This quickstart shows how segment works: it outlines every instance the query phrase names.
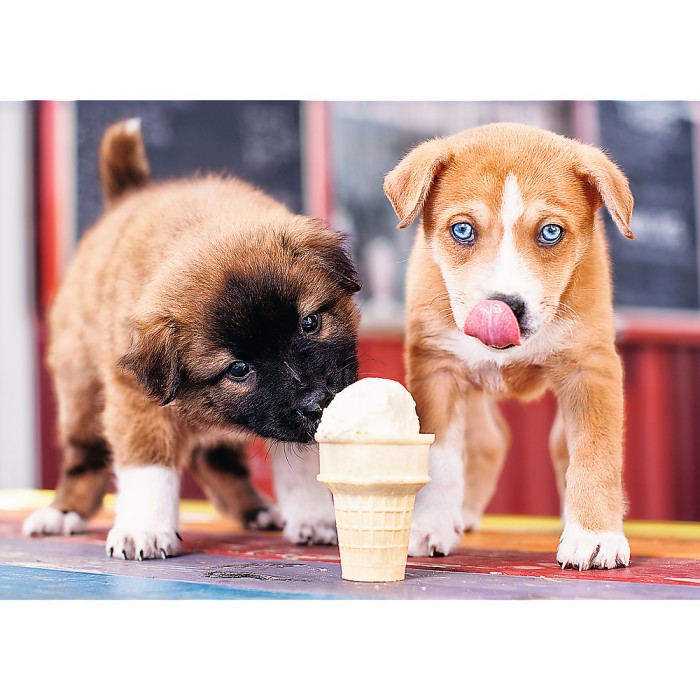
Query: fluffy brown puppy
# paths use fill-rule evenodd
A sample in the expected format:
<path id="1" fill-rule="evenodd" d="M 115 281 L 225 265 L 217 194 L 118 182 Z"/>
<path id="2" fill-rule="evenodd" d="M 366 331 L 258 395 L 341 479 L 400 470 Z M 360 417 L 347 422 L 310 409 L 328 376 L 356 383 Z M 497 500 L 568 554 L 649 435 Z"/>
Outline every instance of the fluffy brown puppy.
<path id="1" fill-rule="evenodd" d="M 82 240 L 51 309 L 49 360 L 58 401 L 62 472 L 54 504 L 31 515 L 25 523 L 25 534 L 78 532 L 100 505 L 114 468 L 118 483 L 117 516 L 107 540 L 107 552 L 131 559 L 165 557 L 178 551 L 177 521 L 180 471 L 189 466 L 219 509 L 234 517 L 267 522 L 266 504 L 250 486 L 242 446 L 254 434 L 277 441 L 311 443 L 321 412 L 334 394 L 357 379 L 356 341 L 358 313 L 351 296 L 361 287 L 340 235 L 315 219 L 291 214 L 282 204 L 234 177 L 207 176 L 151 185 L 138 119 L 110 126 L 101 145 L 101 178 L 107 211 Z M 315 481 L 313 471 L 287 467 L 279 495 L 292 494 L 293 504 L 279 503 L 286 534 L 295 540 L 334 541 L 333 505 L 324 487 Z"/>
<path id="2" fill-rule="evenodd" d="M 550 441 L 561 496 L 564 527 L 557 555 L 562 566 L 608 568 L 628 564 L 631 551 L 621 528 L 625 508 L 622 483 L 623 406 L 621 362 L 616 354 L 609 258 L 599 208 L 605 205 L 621 232 L 628 237 L 633 201 L 626 178 L 601 150 L 543 130 L 517 124 L 491 124 L 423 143 L 409 153 L 385 179 L 385 190 L 405 228 L 422 212 L 407 275 L 407 351 L 408 385 L 416 400 L 422 431 L 437 434 L 431 453 L 430 482 L 417 496 L 409 553 L 413 555 L 446 554 L 456 545 L 464 528 L 476 527 L 495 489 L 509 443 L 508 431 L 495 402 L 503 396 L 529 401 L 551 388 L 560 405 Z"/>

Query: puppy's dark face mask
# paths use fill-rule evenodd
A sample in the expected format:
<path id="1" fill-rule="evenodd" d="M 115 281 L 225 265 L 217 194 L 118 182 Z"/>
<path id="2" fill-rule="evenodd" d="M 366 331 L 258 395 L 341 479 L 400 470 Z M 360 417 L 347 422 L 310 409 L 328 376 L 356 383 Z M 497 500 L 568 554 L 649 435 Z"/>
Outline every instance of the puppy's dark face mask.
<path id="1" fill-rule="evenodd" d="M 265 438 L 294 442 L 311 443 L 322 413 L 335 394 L 357 380 L 358 365 L 356 351 L 358 313 L 351 296 L 361 288 L 355 269 L 341 245 L 340 237 L 328 239 L 326 234 L 322 248 L 296 249 L 276 260 L 257 254 L 254 265 L 243 265 L 223 274 L 215 292 L 189 323 L 170 323 L 154 349 L 139 354 L 137 340 L 120 364 L 140 378 L 150 396 L 164 405 L 171 402 L 186 421 L 204 428 L 228 429 L 238 427 Z"/>
<path id="2" fill-rule="evenodd" d="M 229 278 L 219 304 L 212 314 L 212 326 L 218 346 L 228 349 L 232 361 L 215 381 L 200 389 L 217 414 L 227 422 L 242 426 L 261 436 L 286 441 L 311 442 L 322 413 L 335 394 L 357 379 L 356 338 L 346 294 L 311 306 L 303 301 L 286 278 L 272 274 L 263 279 L 253 280 Z"/>

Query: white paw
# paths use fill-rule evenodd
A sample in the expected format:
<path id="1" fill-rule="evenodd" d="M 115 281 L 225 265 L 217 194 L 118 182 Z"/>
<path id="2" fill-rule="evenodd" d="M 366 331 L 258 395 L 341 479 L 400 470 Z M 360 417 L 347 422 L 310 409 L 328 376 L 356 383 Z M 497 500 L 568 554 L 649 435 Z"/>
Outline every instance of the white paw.
<path id="1" fill-rule="evenodd" d="M 43 535 L 69 535 L 84 532 L 86 525 L 86 521 L 79 515 L 75 512 L 64 512 L 53 507 L 46 507 L 37 510 L 30 514 L 25 520 L 22 527 L 22 531 L 25 536 L 29 536 L 38 534 Z"/>
<path id="2" fill-rule="evenodd" d="M 460 511 L 451 514 L 446 510 L 432 510 L 424 509 L 415 511 L 411 529 L 408 552 L 408 556 L 443 556 L 449 554 L 459 543 L 464 529 Z"/>
<path id="3" fill-rule="evenodd" d="M 483 515 L 465 506 L 462 509 L 462 518 L 463 528 L 465 532 L 470 531 L 478 531 L 480 528 Z"/>
<path id="4" fill-rule="evenodd" d="M 110 557 L 117 556 L 126 559 L 135 559 L 141 561 L 147 559 L 164 558 L 176 555 L 179 551 L 179 535 L 174 531 L 163 531 L 159 532 L 145 531 L 130 531 L 115 527 L 109 532 L 106 543 L 106 552 Z"/>
<path id="5" fill-rule="evenodd" d="M 115 469 L 118 480 L 118 490 L 115 524 L 107 536 L 106 551 L 107 555 L 139 560 L 159 558 L 164 559 L 179 552 L 179 536 L 177 532 L 179 497 L 179 476 L 173 469 L 156 465 Z"/>
<path id="6" fill-rule="evenodd" d="M 283 525 L 283 534 L 286 539 L 295 544 L 314 544 L 333 545 L 337 544 L 337 536 L 334 507 L 330 491 L 322 484 L 317 481 L 319 469 L 318 447 L 308 448 L 304 447 L 300 450 L 289 450 L 274 448 L 272 452 L 277 504 Z"/>
<path id="7" fill-rule="evenodd" d="M 594 568 L 609 569 L 629 565 L 630 557 L 630 549 L 628 541 L 622 532 L 598 532 L 587 530 L 575 523 L 569 523 L 565 527 L 561 537 L 557 553 L 557 560 L 563 569 L 568 567 L 583 570 Z"/>
<path id="8" fill-rule="evenodd" d="M 245 520 L 245 524 L 247 528 L 255 530 L 282 530 L 284 523 L 281 515 L 277 506 L 273 504 L 246 516 Z"/>
<path id="9" fill-rule="evenodd" d="M 291 542 L 295 544 L 307 544 L 336 545 L 338 540 L 335 520 L 323 519 L 314 520 L 307 518 L 305 519 L 290 519 L 284 524 L 283 533 L 286 538 Z"/>

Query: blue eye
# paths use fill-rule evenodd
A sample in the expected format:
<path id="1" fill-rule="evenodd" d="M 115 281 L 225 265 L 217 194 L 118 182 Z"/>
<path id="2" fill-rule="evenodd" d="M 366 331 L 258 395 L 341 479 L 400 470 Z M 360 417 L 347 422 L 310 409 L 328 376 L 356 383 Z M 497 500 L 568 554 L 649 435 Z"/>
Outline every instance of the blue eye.
<path id="1" fill-rule="evenodd" d="M 475 239 L 475 232 L 473 226 L 466 222 L 460 222 L 452 225 L 451 230 L 453 237 L 460 243 L 472 243 Z"/>
<path id="2" fill-rule="evenodd" d="M 546 224 L 540 231 L 537 239 L 540 244 L 547 245 L 553 245 L 557 243 L 562 239 L 564 231 L 561 227 L 555 224 Z"/>

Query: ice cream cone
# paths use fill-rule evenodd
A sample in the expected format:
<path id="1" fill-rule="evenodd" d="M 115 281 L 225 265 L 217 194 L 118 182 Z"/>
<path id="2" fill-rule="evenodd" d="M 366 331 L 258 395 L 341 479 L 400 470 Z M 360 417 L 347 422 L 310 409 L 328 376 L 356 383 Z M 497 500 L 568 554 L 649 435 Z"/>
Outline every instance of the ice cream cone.
<path id="1" fill-rule="evenodd" d="M 341 561 L 342 577 L 347 580 L 377 582 L 404 580 L 410 531 L 416 493 L 428 482 L 428 458 L 430 445 L 434 440 L 434 435 L 419 434 L 403 437 L 359 436 L 335 440 L 319 440 L 320 460 L 320 473 L 317 479 L 326 485 L 333 493 Z"/>

